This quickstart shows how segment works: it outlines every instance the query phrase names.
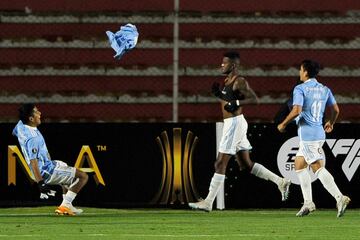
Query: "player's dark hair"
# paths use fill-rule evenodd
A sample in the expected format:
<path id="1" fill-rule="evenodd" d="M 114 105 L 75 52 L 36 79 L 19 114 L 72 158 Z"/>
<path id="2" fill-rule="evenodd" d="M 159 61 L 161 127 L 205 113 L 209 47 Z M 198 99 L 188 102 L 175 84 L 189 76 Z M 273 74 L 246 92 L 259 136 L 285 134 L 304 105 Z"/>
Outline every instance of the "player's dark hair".
<path id="1" fill-rule="evenodd" d="M 229 51 L 223 54 L 225 55 L 222 56 L 226 57 L 230 58 L 229 59 L 233 61 L 238 60 L 240 60 L 240 54 L 238 52 L 234 51 Z"/>
<path id="2" fill-rule="evenodd" d="M 18 109 L 19 113 L 19 119 L 25 124 L 29 122 L 29 117 L 33 116 L 33 111 L 35 107 L 35 104 L 31 103 L 27 103 L 25 104 L 24 104 Z"/>
<path id="3" fill-rule="evenodd" d="M 304 70 L 307 71 L 308 75 L 309 78 L 313 78 L 316 77 L 320 70 L 320 66 L 318 62 L 311 60 L 306 60 L 308 59 L 304 60 L 303 60 L 301 64 L 302 65 Z"/>

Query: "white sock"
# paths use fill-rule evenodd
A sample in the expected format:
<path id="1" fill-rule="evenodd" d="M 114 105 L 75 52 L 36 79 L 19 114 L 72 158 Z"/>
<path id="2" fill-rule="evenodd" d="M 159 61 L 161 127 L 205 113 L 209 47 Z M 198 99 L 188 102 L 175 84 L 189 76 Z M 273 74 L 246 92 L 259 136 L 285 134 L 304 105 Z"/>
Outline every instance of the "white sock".
<path id="1" fill-rule="evenodd" d="M 297 175 L 299 179 L 303 197 L 304 199 L 304 203 L 311 202 L 313 201 L 312 196 L 312 191 L 311 178 L 307 169 L 305 167 L 304 169 L 298 170 L 296 170 Z"/>
<path id="2" fill-rule="evenodd" d="M 272 181 L 273 182 L 278 185 L 281 183 L 282 178 L 280 178 L 280 177 L 269 170 L 262 165 L 257 163 L 254 163 L 253 167 L 251 171 L 251 175 L 252 174 L 258 177 L 263 179 Z"/>
<path id="3" fill-rule="evenodd" d="M 322 167 L 318 169 L 315 174 L 319 179 L 325 188 L 335 199 L 337 202 L 342 196 L 342 194 L 336 184 L 332 175 L 323 167 Z"/>
<path id="4" fill-rule="evenodd" d="M 74 200 L 77 194 L 69 190 L 68 192 L 67 190 L 67 192 L 63 198 L 62 204 L 60 205 L 71 205 L 73 200 Z"/>
<path id="5" fill-rule="evenodd" d="M 225 178 L 225 175 L 221 174 L 215 173 L 213 177 L 212 178 L 209 188 L 209 192 L 205 200 L 206 201 L 210 202 L 212 204 L 220 188 L 220 185 L 224 182 Z"/>

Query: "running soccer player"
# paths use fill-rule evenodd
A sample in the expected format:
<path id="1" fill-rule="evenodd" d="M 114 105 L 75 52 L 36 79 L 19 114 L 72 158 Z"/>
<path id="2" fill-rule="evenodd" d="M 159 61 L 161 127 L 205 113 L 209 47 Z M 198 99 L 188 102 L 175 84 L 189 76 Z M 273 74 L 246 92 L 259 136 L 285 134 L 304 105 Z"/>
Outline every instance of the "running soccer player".
<path id="1" fill-rule="evenodd" d="M 246 170 L 252 174 L 260 178 L 271 181 L 277 185 L 282 195 L 282 201 L 285 201 L 288 197 L 290 181 L 280 177 L 269 170 L 259 163 L 255 163 L 251 160 L 249 151 L 253 148 L 247 138 L 247 132 L 248 124 L 242 113 L 242 105 L 258 103 L 258 99 L 255 93 L 250 87 L 247 81 L 239 75 L 240 56 L 238 52 L 231 51 L 224 54 L 221 66 L 222 73 L 227 75 L 224 81 L 224 87 L 221 91 L 218 83 L 214 83 L 212 89 L 212 93 L 220 100 L 224 121 L 222 137 L 219 146 L 219 151 L 217 159 L 215 163 L 215 172 L 210 183 L 209 192 L 205 200 L 194 203 L 189 203 L 189 207 L 210 212 L 212 210 L 213 202 L 218 192 L 221 185 L 224 182 L 227 165 L 232 156 L 235 156 L 237 162 L 240 170 Z"/>
<path id="2" fill-rule="evenodd" d="M 17 137 L 24 157 L 32 172 L 38 185 L 40 192 L 40 198 L 45 199 L 56 194 L 50 189 L 49 185 L 61 185 L 63 190 L 63 200 L 60 206 L 55 211 L 56 214 L 63 215 L 72 215 L 81 214 L 84 210 L 75 208 L 72 203 L 78 193 L 86 183 L 88 179 L 88 175 L 78 169 L 69 166 L 64 162 L 56 160 L 51 160 L 44 138 L 37 127 L 41 124 L 41 113 L 35 105 L 30 103 L 28 104 L 23 104 L 19 109 L 19 120 L 13 131 L 13 135 Z"/>
<path id="3" fill-rule="evenodd" d="M 278 130 L 283 133 L 287 125 L 295 119 L 298 126 L 298 135 L 300 139 L 299 149 L 295 159 L 295 169 L 300 182 L 302 192 L 304 200 L 304 204 L 296 216 L 304 216 L 315 210 L 316 208 L 312 198 L 311 179 L 307 169 L 308 164 L 310 166 L 327 191 L 336 199 L 338 212 L 336 217 L 342 217 L 347 206 L 350 202 L 350 198 L 342 194 L 336 184 L 333 177 L 324 166 L 324 161 L 325 157 L 323 153 L 322 147 L 325 141 L 325 133 L 331 132 L 339 114 L 339 108 L 333 95 L 330 89 L 317 81 L 316 77 L 320 69 L 319 63 L 311 60 L 304 60 L 301 64 L 299 73 L 300 79 L 303 83 L 295 87 L 293 93 L 293 107 L 291 111 L 284 120 L 283 122 L 278 125 Z M 323 117 L 326 106 L 330 107 L 331 111 L 330 120 L 325 123 L 323 128 Z"/>

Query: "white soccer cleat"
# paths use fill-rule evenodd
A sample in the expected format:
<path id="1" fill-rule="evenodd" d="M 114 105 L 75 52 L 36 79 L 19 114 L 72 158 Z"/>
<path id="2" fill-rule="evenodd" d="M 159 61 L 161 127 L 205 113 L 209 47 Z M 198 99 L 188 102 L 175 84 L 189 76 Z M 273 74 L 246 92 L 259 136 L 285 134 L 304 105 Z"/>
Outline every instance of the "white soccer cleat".
<path id="1" fill-rule="evenodd" d="M 188 204 L 190 208 L 197 210 L 200 210 L 208 212 L 212 211 L 212 204 L 211 204 L 205 200 L 200 201 L 195 203 L 190 203 Z"/>
<path id="2" fill-rule="evenodd" d="M 289 193 L 289 188 L 291 184 L 291 181 L 284 178 L 283 178 L 280 184 L 279 186 L 278 184 L 278 188 L 281 193 L 282 199 L 282 201 L 286 201 L 288 199 Z"/>
<path id="3" fill-rule="evenodd" d="M 77 208 L 72 205 L 70 205 L 70 208 L 72 211 L 73 212 L 77 215 L 84 213 L 83 212 L 83 210 L 79 208 Z"/>
<path id="4" fill-rule="evenodd" d="M 307 215 L 311 212 L 315 211 L 316 209 L 316 207 L 314 203 L 312 202 L 306 202 L 308 203 L 304 203 L 304 204 L 297 214 L 295 215 L 298 217 L 302 217 Z"/>
<path id="5" fill-rule="evenodd" d="M 342 217 L 344 215 L 346 208 L 347 207 L 351 200 L 350 198 L 346 196 L 342 196 L 339 201 L 338 201 L 336 205 L 338 210 L 337 217 Z"/>

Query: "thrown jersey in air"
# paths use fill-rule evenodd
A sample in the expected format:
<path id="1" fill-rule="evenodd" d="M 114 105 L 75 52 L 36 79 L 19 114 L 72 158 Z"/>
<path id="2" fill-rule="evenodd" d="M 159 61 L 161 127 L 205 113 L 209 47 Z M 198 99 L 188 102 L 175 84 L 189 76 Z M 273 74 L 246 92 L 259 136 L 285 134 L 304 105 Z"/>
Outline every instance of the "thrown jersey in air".
<path id="1" fill-rule="evenodd" d="M 326 106 L 328 106 L 336 104 L 336 101 L 330 89 L 318 82 L 315 78 L 312 78 L 299 85 L 294 88 L 293 95 L 293 105 L 298 105 L 302 106 L 302 111 L 296 120 L 298 125 L 298 133 L 300 140 L 305 141 L 312 141 L 325 140 L 325 132 L 323 128 L 323 117 Z"/>
<path id="2" fill-rule="evenodd" d="M 51 161 L 45 141 L 42 135 L 38 129 L 27 125 L 23 124 L 21 119 L 17 124 L 13 130 L 12 134 L 17 137 L 23 154 L 26 161 L 32 171 L 33 171 L 30 164 L 30 160 L 37 159 L 38 161 L 38 166 L 40 170 L 41 175 L 46 174 L 52 174 L 54 170 L 55 166 L 55 162 Z"/>
<path id="3" fill-rule="evenodd" d="M 235 82 L 235 80 L 233 80 L 230 84 L 226 85 L 224 85 L 222 92 L 224 95 L 224 99 L 229 102 L 229 101 L 236 100 L 240 100 L 244 99 L 244 95 L 239 91 L 238 90 L 234 91 L 233 88 L 233 86 Z M 238 77 L 239 76 L 234 76 L 233 79 Z"/>

